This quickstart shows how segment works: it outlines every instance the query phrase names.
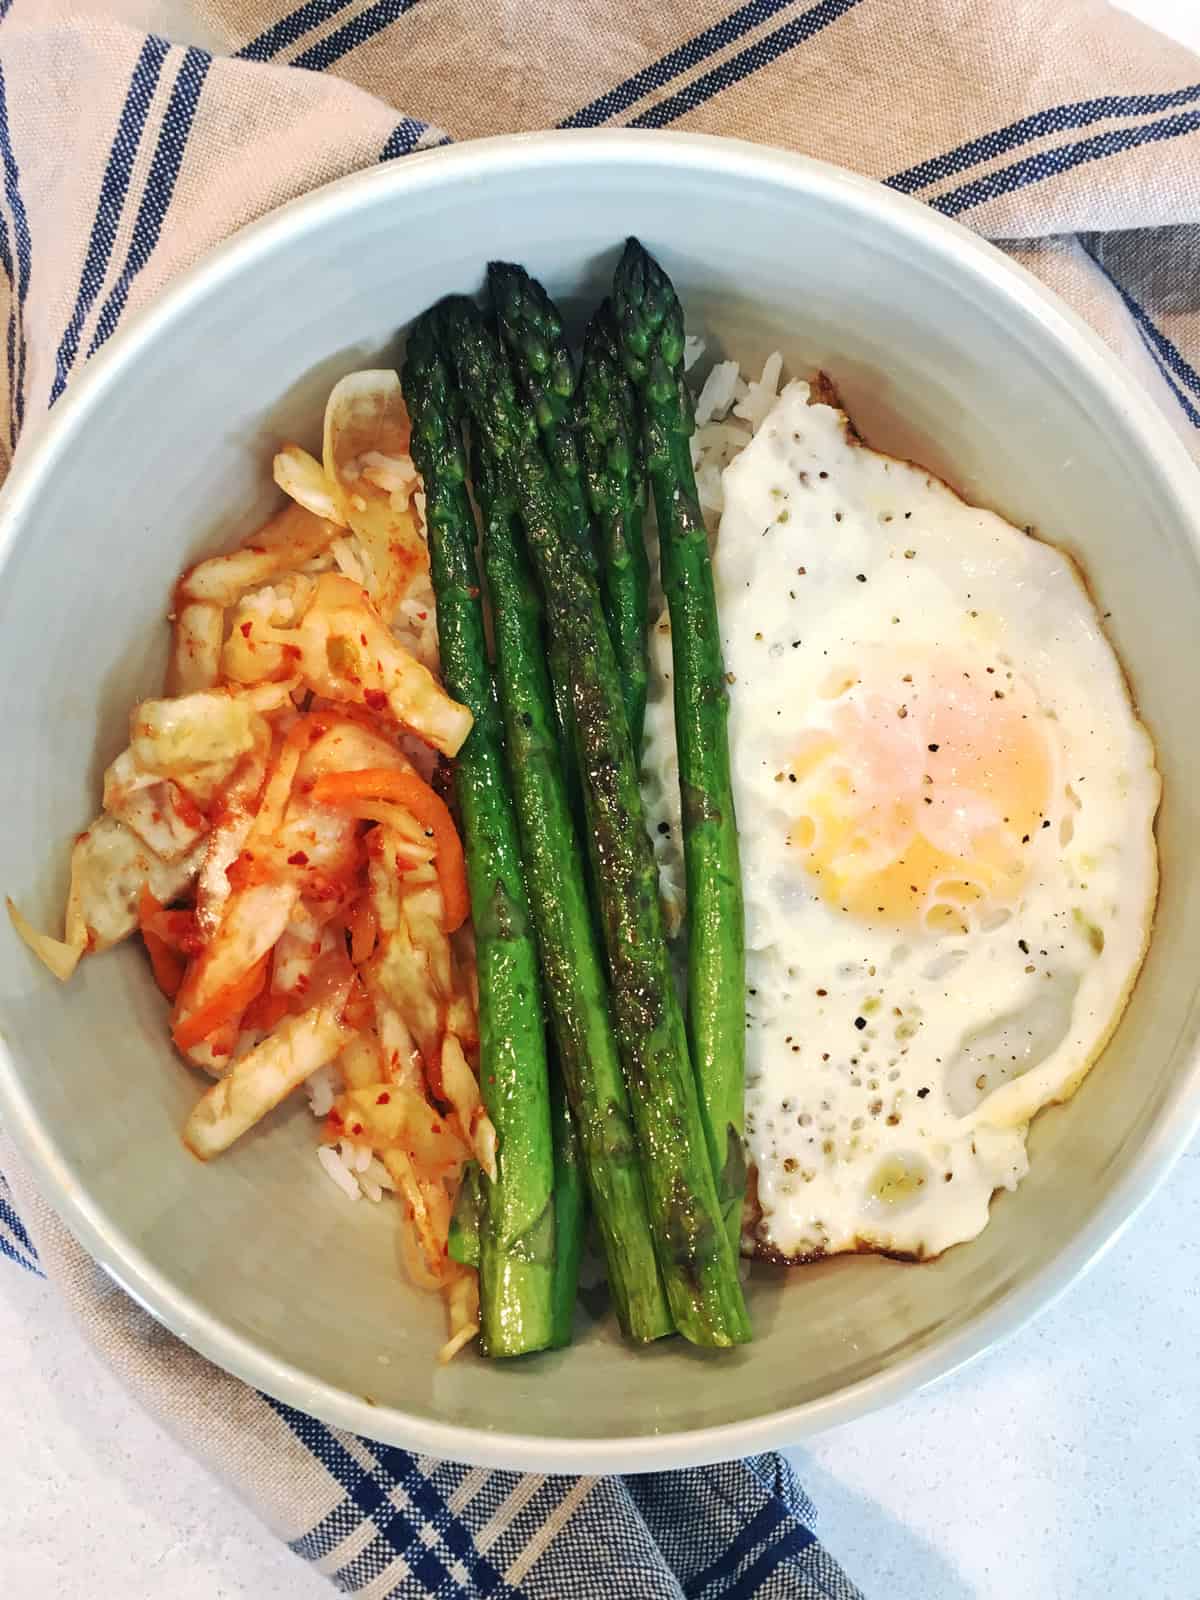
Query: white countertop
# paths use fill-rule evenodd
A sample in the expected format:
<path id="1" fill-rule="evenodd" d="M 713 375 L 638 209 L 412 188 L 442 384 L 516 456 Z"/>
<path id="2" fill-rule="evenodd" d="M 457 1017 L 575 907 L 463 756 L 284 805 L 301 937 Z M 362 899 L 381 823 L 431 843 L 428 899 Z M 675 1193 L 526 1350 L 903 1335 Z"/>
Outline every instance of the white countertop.
<path id="1" fill-rule="evenodd" d="M 1200 1231 L 1200 1149 L 1194 1149 L 1097 1268 L 1032 1327 L 958 1376 L 905 1403 L 811 1442 L 791 1454 L 820 1513 L 820 1535 L 869 1597 L 893 1600 L 1151 1600 L 1197 1593 L 1195 1553 L 1200 1546 L 1196 1427 L 1200 1411 L 1200 1284 L 1194 1258 Z M 159 1600 L 326 1600 L 328 1583 L 290 1554 L 143 1414 L 84 1346 L 47 1284 L 0 1260 L 0 1588 L 7 1600 Z M 1124 7 L 1200 50 L 1200 9 L 1195 0 L 1127 0 Z"/>

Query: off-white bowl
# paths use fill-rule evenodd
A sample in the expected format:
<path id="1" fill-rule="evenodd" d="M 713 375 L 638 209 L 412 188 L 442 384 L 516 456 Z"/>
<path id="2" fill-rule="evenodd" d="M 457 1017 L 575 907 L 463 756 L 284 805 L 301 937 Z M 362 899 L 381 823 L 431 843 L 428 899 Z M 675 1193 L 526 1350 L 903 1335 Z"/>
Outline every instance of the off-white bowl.
<path id="1" fill-rule="evenodd" d="M 40 922 L 55 925 L 63 897 L 68 839 L 97 811 L 100 772 L 122 745 L 131 703 L 160 689 L 171 583 L 183 565 L 245 533 L 273 506 L 269 457 L 281 438 L 317 439 L 324 394 L 341 372 L 394 353 L 396 330 L 442 293 L 477 289 L 488 257 L 517 258 L 578 306 L 603 293 L 621 240 L 634 232 L 660 255 L 681 290 L 693 331 L 749 362 L 780 346 L 795 370 L 828 369 L 871 441 L 939 469 L 972 498 L 1064 544 L 1082 559 L 1159 749 L 1167 787 L 1159 826 L 1164 880 L 1153 947 L 1123 1024 L 1074 1101 L 1038 1119 L 1028 1180 L 998 1201 L 985 1234 L 928 1266 L 850 1258 L 788 1274 L 756 1269 L 751 1291 L 756 1342 L 734 1355 L 704 1355 L 675 1340 L 638 1353 L 620 1344 L 610 1318 L 584 1325 L 572 1349 L 503 1366 L 469 1356 L 437 1368 L 442 1308 L 404 1285 L 390 1208 L 345 1204 L 313 1159 L 314 1125 L 303 1103 L 286 1106 L 210 1168 L 185 1153 L 178 1131 L 201 1086 L 168 1047 L 163 1005 L 136 948 L 90 961 L 60 990 L 6 927 L 0 928 L 0 1112 L 57 1210 L 91 1253 L 167 1326 L 218 1363 L 297 1407 L 384 1440 L 476 1462 L 555 1470 L 641 1470 L 716 1458 L 787 1442 L 899 1396 L 978 1353 L 1054 1296 L 1113 1237 L 1181 1150 L 1200 1114 L 1196 993 L 1200 924 L 1198 634 L 1200 614 L 1200 479 L 1153 406 L 1074 317 L 1019 269 L 957 226 L 869 181 L 774 151 L 693 137 L 617 132 L 500 139 L 407 159 L 323 189 L 254 226 L 202 263 L 95 359 L 11 477 L 0 514 L 0 689 L 4 743 L 0 885 Z"/>

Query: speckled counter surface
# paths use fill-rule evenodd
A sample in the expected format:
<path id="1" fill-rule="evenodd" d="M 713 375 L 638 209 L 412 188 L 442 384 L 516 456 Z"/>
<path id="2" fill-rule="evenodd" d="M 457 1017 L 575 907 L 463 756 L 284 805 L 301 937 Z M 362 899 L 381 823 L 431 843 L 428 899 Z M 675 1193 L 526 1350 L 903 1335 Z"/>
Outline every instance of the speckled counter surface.
<path id="1" fill-rule="evenodd" d="M 1089 1275 L 1033 1326 L 964 1372 L 901 1405 L 810 1442 L 791 1453 L 820 1512 L 821 1536 L 872 1600 L 1185 1600 L 1200 1594 L 1195 1555 L 1200 1548 L 1200 1445 L 1200 1267 L 1200 1147 L 1186 1157 L 1146 1209 Z M 47 1285 L 0 1260 L 0 1594 L 11 1600 L 302 1600 L 333 1594 L 325 1581 L 291 1555 L 142 1413 L 84 1346 Z M 1200 50 L 1199 0 L 1124 0 L 1126 8 Z"/>

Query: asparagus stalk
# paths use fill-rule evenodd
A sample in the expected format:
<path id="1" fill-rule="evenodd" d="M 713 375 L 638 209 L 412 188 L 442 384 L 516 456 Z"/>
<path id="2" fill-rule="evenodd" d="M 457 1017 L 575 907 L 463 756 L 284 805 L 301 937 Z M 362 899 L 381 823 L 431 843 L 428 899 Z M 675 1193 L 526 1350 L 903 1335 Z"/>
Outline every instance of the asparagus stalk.
<path id="1" fill-rule="evenodd" d="M 520 265 L 493 261 L 488 268 L 488 283 L 501 340 L 507 351 L 520 389 L 531 408 L 548 463 L 561 488 L 564 505 L 569 508 L 570 529 L 593 571 L 597 566 L 581 460 L 574 430 L 575 372 L 558 309 L 541 284 Z"/>
<path id="2" fill-rule="evenodd" d="M 487 654 L 475 559 L 475 527 L 467 491 L 460 414 L 451 376 L 438 350 L 433 319 L 428 313 L 410 330 L 403 381 L 412 420 L 412 455 L 423 478 L 442 667 L 448 691 L 471 709 L 475 721 L 455 763 L 455 788 L 462 822 L 478 964 L 482 1095 L 498 1136 L 496 1181 L 484 1180 L 487 1216 L 481 1235 L 481 1346 L 488 1355 L 517 1355 L 552 1343 L 553 1171 L 548 1080 L 538 961 L 521 864 L 517 826 L 504 767 L 501 719 Z"/>
<path id="3" fill-rule="evenodd" d="M 466 1166 L 450 1223 L 448 1242 L 448 1252 L 451 1258 L 462 1265 L 478 1268 L 480 1263 L 480 1235 L 483 1204 L 480 1187 L 481 1173 L 477 1162 L 469 1162 Z"/>
<path id="4" fill-rule="evenodd" d="M 690 450 L 693 412 L 683 374 L 684 318 L 670 278 L 635 239 L 628 240 L 614 279 L 614 304 L 624 365 L 638 392 L 644 421 L 646 458 L 657 510 L 663 587 L 671 617 L 676 738 L 678 748 L 689 919 L 688 972 L 689 1035 L 723 1212 L 736 1249 L 746 1180 L 742 1136 L 744 1121 L 744 923 L 737 835 L 727 739 L 728 700 L 707 534 L 697 496 Z"/>
<path id="5" fill-rule="evenodd" d="M 583 1163 L 606 1259 L 611 1292 L 622 1328 L 633 1339 L 647 1342 L 671 1331 L 673 1325 L 658 1274 L 627 1090 L 612 1028 L 598 932 L 592 917 L 577 836 L 563 776 L 562 753 L 556 745 L 550 687 L 543 658 L 541 606 L 523 545 L 513 495 L 502 488 L 485 452 L 475 448 L 472 473 L 483 526 L 483 556 L 492 608 L 498 687 L 527 882 L 541 953 L 547 1010 L 582 1149 Z M 560 1208 L 556 1213 L 560 1255 L 571 1241 Z"/>
<path id="6" fill-rule="evenodd" d="M 488 268 L 488 284 L 502 341 L 508 348 L 551 467 L 570 508 L 570 532 L 594 571 L 595 553 L 579 456 L 571 423 L 575 385 L 574 367 L 558 310 L 543 288 L 520 265 L 493 261 Z M 569 700 L 569 671 L 559 641 L 552 637 L 547 646 L 556 714 L 566 769 L 568 794 L 577 817 L 581 810 Z"/>
<path id="7" fill-rule="evenodd" d="M 587 1216 L 587 1200 L 580 1143 L 561 1072 L 552 1065 L 550 1085 L 554 1167 L 554 1271 L 552 1285 L 552 1347 L 559 1348 L 571 1343 L 579 1273 Z"/>
<path id="8" fill-rule="evenodd" d="M 669 1302 L 679 1332 L 700 1345 L 727 1346 L 750 1338 L 734 1252 L 723 1222 L 663 930 L 656 871 L 646 828 L 616 663 L 597 584 L 573 535 L 572 511 L 540 447 L 532 411 L 519 405 L 511 373 L 477 305 L 458 296 L 440 306 L 446 348 L 452 350 L 463 396 L 488 456 L 507 490 L 516 497 L 552 630 L 569 650 L 573 716 L 587 821 L 599 870 L 596 887 L 609 966 L 614 1025 L 632 1099 L 653 1233 Z"/>
<path id="9" fill-rule="evenodd" d="M 577 417 L 586 488 L 598 537 L 600 576 L 606 612 L 622 678 L 626 711 L 635 757 L 640 756 L 647 694 L 647 643 L 649 568 L 643 531 L 646 489 L 635 393 L 622 364 L 611 301 L 604 301 L 587 329 L 577 397 Z"/>

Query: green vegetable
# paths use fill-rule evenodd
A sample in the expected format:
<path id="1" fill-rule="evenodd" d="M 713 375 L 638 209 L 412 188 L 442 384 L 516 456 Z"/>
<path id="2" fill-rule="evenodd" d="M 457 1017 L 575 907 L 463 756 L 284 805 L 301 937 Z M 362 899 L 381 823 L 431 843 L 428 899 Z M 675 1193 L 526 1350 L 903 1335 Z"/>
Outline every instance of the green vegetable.
<path id="1" fill-rule="evenodd" d="M 439 308 L 446 350 L 452 351 L 461 390 L 488 458 L 517 502 L 552 630 L 569 656 L 576 744 L 609 971 L 614 1025 L 631 1095 L 653 1232 L 668 1299 L 679 1331 L 697 1343 L 724 1347 L 750 1338 L 735 1256 L 723 1222 L 662 925 L 657 877 L 644 817 L 616 663 L 597 583 L 574 536 L 573 512 L 542 451 L 532 409 L 521 406 L 500 348 L 475 303 L 457 296 Z"/>
<path id="2" fill-rule="evenodd" d="M 409 332 L 403 383 L 412 421 L 412 456 L 423 478 L 442 667 L 447 690 L 471 710 L 476 721 L 455 762 L 454 783 L 461 817 L 477 953 L 482 1095 L 498 1136 L 497 1180 L 483 1179 L 487 1216 L 481 1239 L 481 1345 L 487 1355 L 517 1355 L 552 1343 L 553 1170 L 548 1079 L 539 967 L 522 870 L 517 826 L 504 763 L 502 723 L 488 660 L 475 559 L 475 526 L 467 493 L 460 411 L 450 373 L 438 348 L 433 318 L 427 312 Z"/>
<path id="3" fill-rule="evenodd" d="M 643 530 L 646 489 L 636 395 L 621 360 L 611 302 L 605 301 L 592 319 L 586 334 L 576 405 L 585 481 L 598 539 L 600 576 L 606 613 L 622 679 L 626 712 L 635 756 L 640 755 L 646 705 L 649 568 Z"/>
<path id="4" fill-rule="evenodd" d="M 476 1162 L 470 1162 L 466 1165 L 452 1216 L 449 1232 L 448 1247 L 450 1258 L 463 1265 L 478 1268 L 480 1260 L 480 1233 L 483 1205 L 480 1170 Z"/>
<path id="5" fill-rule="evenodd" d="M 552 1069 L 550 1082 L 554 1167 L 554 1220 L 555 1230 L 553 1287 L 553 1348 L 563 1347 L 571 1342 L 580 1263 L 583 1247 L 587 1215 L 587 1201 L 580 1144 L 561 1073 Z"/>
<path id="6" fill-rule="evenodd" d="M 573 422 L 574 369 L 559 313 L 540 283 L 515 263 L 491 262 L 488 268 L 488 285 L 496 311 L 498 328 L 533 414 L 550 465 L 570 506 L 571 534 L 594 568 L 595 554 Z M 577 817 L 582 809 L 573 751 L 567 668 L 555 640 L 548 644 L 555 709 L 564 757 L 569 799 Z"/>
<path id="7" fill-rule="evenodd" d="M 745 1000 L 744 921 L 736 825 L 727 740 L 728 700 L 707 534 L 697 496 L 690 451 L 694 420 L 683 371 L 684 317 L 670 278 L 636 240 L 628 240 L 614 279 L 615 313 L 625 367 L 638 390 L 644 421 L 646 458 L 657 510 L 663 587 L 671 617 L 675 722 L 679 763 L 689 924 L 688 963 L 689 1035 L 723 1212 L 735 1249 L 739 1238 L 745 1185 L 743 1144 Z"/>
<path id="8" fill-rule="evenodd" d="M 606 1258 L 610 1288 L 623 1330 L 643 1342 L 673 1331 L 673 1324 L 660 1281 L 651 1235 L 628 1094 L 612 1028 L 598 932 L 589 903 L 582 856 L 563 777 L 562 753 L 555 739 L 553 706 L 544 658 L 541 605 L 529 565 L 512 494 L 500 488 L 486 456 L 476 448 L 473 461 L 474 486 L 483 524 L 483 557 L 492 609 L 497 680 L 526 877 L 541 955 L 546 1007 L 582 1148 L 582 1160 Z M 562 1208 L 557 1213 L 560 1258 L 564 1236 Z"/>
<path id="9" fill-rule="evenodd" d="M 581 460 L 574 429 L 575 372 L 558 310 L 542 285 L 518 265 L 493 261 L 488 268 L 488 287 L 496 313 L 498 329 L 520 389 L 527 402 L 540 435 L 546 459 L 561 488 L 564 507 L 569 508 L 570 530 L 594 571 L 596 560 Z"/>

